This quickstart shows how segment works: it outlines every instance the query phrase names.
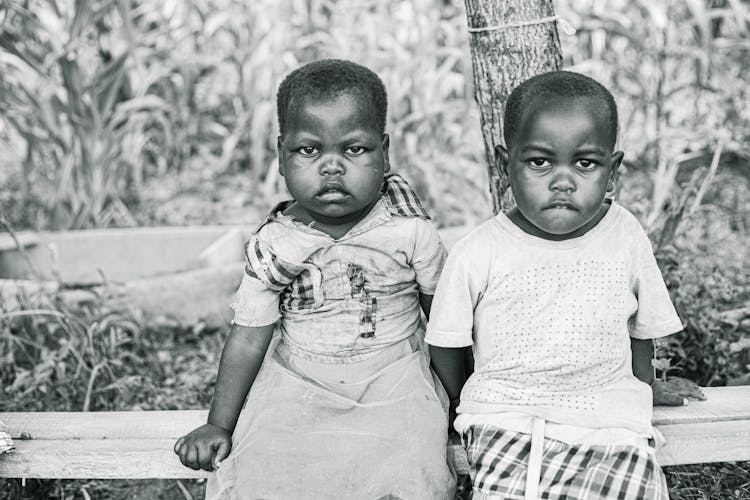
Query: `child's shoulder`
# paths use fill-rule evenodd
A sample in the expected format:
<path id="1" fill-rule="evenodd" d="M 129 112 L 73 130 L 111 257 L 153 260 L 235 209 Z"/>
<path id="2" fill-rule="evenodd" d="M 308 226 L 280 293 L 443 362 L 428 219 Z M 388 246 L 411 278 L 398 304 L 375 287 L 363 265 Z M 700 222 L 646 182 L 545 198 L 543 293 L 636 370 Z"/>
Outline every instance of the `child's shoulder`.
<path id="1" fill-rule="evenodd" d="M 636 233 L 645 235 L 646 233 L 645 229 L 641 223 L 633 213 L 618 203 L 613 201 L 609 209 L 614 217 L 614 225 L 618 227 L 622 230 L 628 232 Z"/>
<path id="2" fill-rule="evenodd" d="M 508 217 L 501 213 L 481 223 L 459 239 L 451 246 L 450 253 L 473 254 L 479 252 L 484 253 L 487 249 L 498 248 L 494 245 L 502 244 L 508 236 L 504 227 Z"/>
<path id="3" fill-rule="evenodd" d="M 406 181 L 399 174 L 392 174 L 384 178 L 381 198 L 387 209 L 391 215 L 410 218 L 417 218 L 425 220 L 430 220 L 429 215 L 423 207 L 416 193 Z"/>
<path id="4" fill-rule="evenodd" d="M 265 218 L 251 233 L 245 244 L 246 251 L 255 251 L 270 255 L 274 258 L 289 262 L 303 262 L 319 243 L 319 238 L 314 237 L 299 228 L 299 223 L 295 222 L 293 218 L 284 214 L 284 210 L 294 202 L 288 201 L 276 205 Z"/>
<path id="5" fill-rule="evenodd" d="M 264 218 L 252 231 L 252 235 L 256 235 L 263 231 L 267 231 L 263 229 L 277 221 L 280 217 L 284 217 L 284 211 L 294 203 L 294 200 L 287 200 L 277 204 L 268 212 Z"/>

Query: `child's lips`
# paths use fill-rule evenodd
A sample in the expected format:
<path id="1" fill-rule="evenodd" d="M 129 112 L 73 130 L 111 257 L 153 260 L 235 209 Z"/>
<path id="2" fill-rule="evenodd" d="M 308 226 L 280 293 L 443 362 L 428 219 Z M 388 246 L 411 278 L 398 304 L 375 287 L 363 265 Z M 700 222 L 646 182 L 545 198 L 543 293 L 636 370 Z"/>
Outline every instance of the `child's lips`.
<path id="1" fill-rule="evenodd" d="M 316 194 L 316 198 L 322 201 L 339 201 L 350 197 L 349 193 L 345 189 L 342 184 L 335 182 L 327 182 Z"/>
<path id="2" fill-rule="evenodd" d="M 544 208 L 547 209 L 559 209 L 578 210 L 575 204 L 568 200 L 553 200 L 549 205 Z"/>

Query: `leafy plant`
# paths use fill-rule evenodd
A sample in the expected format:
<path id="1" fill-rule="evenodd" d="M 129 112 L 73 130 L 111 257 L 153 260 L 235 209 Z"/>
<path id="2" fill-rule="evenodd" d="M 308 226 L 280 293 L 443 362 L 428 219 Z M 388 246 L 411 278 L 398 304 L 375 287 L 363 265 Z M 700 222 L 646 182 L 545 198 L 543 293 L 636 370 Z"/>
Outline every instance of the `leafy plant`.
<path id="1" fill-rule="evenodd" d="M 125 203 L 132 173 L 141 160 L 141 155 L 154 115 L 167 113 L 166 102 L 154 95 L 131 95 L 126 67 L 132 51 L 129 3 L 123 1 L 103 0 L 99 2 L 27 1 L 8 0 L 0 9 L 0 48 L 0 116 L 15 127 L 26 143 L 23 190 L 27 193 L 40 187 L 45 191 L 46 209 L 52 227 L 78 227 L 107 225 L 113 221 L 128 224 L 132 219 Z M 112 27 L 118 25 L 125 38 L 116 41 L 111 37 Z"/>
<path id="2" fill-rule="evenodd" d="M 53 293 L 40 292 L 33 297 L 19 297 L 22 309 L 0 311 L 0 377 L 3 389 L 3 410 L 8 411 L 76 411 L 130 409 L 168 409 L 191 407 L 202 408 L 208 404 L 222 338 L 214 331 L 204 330 L 201 325 L 179 328 L 168 325 L 142 325 L 138 311 L 118 306 L 108 297 L 77 291 L 75 301 L 65 297 L 71 291 L 61 291 Z M 81 294 L 88 295 L 88 299 L 82 300 Z"/>

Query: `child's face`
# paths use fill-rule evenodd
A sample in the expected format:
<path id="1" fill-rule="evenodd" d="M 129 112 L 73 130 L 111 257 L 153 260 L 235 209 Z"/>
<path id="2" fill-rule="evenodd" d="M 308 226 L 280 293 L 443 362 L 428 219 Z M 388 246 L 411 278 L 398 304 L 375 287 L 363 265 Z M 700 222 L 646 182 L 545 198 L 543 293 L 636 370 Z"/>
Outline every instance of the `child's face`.
<path id="1" fill-rule="evenodd" d="M 603 202 L 609 182 L 613 183 L 622 158 L 622 152 L 612 152 L 610 127 L 602 112 L 597 110 L 590 98 L 562 98 L 555 102 L 533 106 L 523 114 L 509 151 L 499 146 L 497 152 L 500 166 L 509 176 L 512 191 L 517 207 L 508 214 L 512 221 L 527 233 L 547 239 L 561 240 L 580 236 L 596 225 L 606 212 Z"/>
<path id="2" fill-rule="evenodd" d="M 363 99 L 349 93 L 342 93 L 335 97 L 316 100 L 309 98 L 288 111 L 286 132 L 278 140 L 280 172 L 285 179 L 287 187 L 306 218 L 329 225 L 348 224 L 363 217 L 379 197 L 384 175 L 389 169 L 388 153 L 389 139 L 387 134 L 381 134 L 371 116 L 370 107 Z"/>

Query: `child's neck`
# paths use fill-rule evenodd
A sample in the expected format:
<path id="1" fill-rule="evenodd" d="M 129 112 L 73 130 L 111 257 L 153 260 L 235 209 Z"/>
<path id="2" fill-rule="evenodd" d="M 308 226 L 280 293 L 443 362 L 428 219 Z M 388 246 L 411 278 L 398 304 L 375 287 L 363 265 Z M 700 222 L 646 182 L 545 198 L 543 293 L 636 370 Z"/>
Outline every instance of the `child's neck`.
<path id="1" fill-rule="evenodd" d="M 333 218 L 317 216 L 312 214 L 298 203 L 295 202 L 285 209 L 283 213 L 292 217 L 299 222 L 326 234 L 335 240 L 342 238 L 368 214 L 377 201 L 377 199 L 359 212 L 354 214 L 348 214 L 351 216 Z"/>

